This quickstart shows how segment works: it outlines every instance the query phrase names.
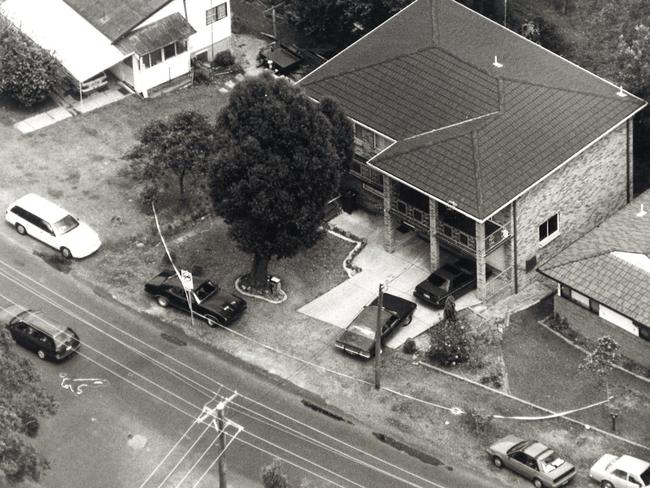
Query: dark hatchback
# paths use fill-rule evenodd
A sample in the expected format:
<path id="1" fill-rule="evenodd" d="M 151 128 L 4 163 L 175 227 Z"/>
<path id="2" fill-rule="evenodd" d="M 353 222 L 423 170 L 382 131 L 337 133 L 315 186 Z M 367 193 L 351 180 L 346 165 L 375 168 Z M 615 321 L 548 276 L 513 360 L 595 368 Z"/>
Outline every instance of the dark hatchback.
<path id="1" fill-rule="evenodd" d="M 423 301 L 438 308 L 443 308 L 447 297 L 452 296 L 456 299 L 476 288 L 476 266 L 474 262 L 468 259 L 459 259 L 457 261 L 443 265 L 432 273 L 423 281 L 416 286 L 413 295 Z"/>
<path id="2" fill-rule="evenodd" d="M 16 304 L 0 311 L 0 323 L 7 327 L 12 337 L 17 344 L 36 353 L 40 359 L 55 361 L 60 361 L 70 356 L 80 349 L 80 343 L 78 335 L 70 328 L 53 324 L 43 318 L 40 312 L 22 308 Z"/>
<path id="3" fill-rule="evenodd" d="M 195 283 L 201 283 L 190 294 L 193 313 L 207 321 L 208 325 L 212 327 L 232 325 L 243 313 L 247 307 L 246 301 L 238 296 L 222 291 L 216 283 L 210 280 L 195 277 Z M 162 307 L 172 307 L 190 314 L 190 309 L 186 294 L 176 274 L 172 271 L 163 271 L 154 277 L 145 284 L 145 291 L 155 297 L 158 304 Z"/>
<path id="4" fill-rule="evenodd" d="M 375 336 L 378 308 L 378 297 L 361 311 L 335 342 L 335 346 L 347 353 L 369 359 L 374 355 L 375 347 Z M 417 305 L 413 302 L 384 292 L 380 319 L 382 324 L 381 344 L 400 326 L 406 326 L 411 322 L 414 311 Z"/>

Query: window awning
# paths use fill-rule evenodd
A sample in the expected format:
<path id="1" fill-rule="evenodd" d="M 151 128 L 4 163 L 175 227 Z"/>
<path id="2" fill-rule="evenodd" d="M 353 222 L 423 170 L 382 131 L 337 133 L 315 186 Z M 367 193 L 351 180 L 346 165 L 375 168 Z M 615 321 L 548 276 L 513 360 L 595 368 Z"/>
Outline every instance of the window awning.
<path id="1" fill-rule="evenodd" d="M 129 33 L 115 44 L 122 52 L 127 53 L 134 52 L 141 56 L 177 41 L 185 39 L 196 32 L 194 29 L 180 13 L 174 13 L 170 15 Z"/>
<path id="2" fill-rule="evenodd" d="M 112 44 L 109 39 L 98 31 L 82 17 L 61 0 L 5 0 L 0 6 L 0 12 L 6 17 L 21 31 L 39 45 L 51 53 L 77 81 L 85 81 L 125 59 L 125 54 Z"/>

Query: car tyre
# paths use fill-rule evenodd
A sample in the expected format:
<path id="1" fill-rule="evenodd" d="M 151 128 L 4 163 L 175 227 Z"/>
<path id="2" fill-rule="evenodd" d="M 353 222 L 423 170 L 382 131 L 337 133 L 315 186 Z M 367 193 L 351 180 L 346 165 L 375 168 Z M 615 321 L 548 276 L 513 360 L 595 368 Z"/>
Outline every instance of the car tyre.
<path id="1" fill-rule="evenodd" d="M 407 326 L 411 323 L 413 316 L 413 314 L 409 314 L 405 319 L 402 324 L 402 327 L 406 327 Z"/>
<path id="2" fill-rule="evenodd" d="M 222 325 L 221 321 L 213 317 L 209 316 L 206 317 L 207 322 L 210 327 L 215 328 L 221 325 Z"/>
<path id="3" fill-rule="evenodd" d="M 495 467 L 499 468 L 500 470 L 503 466 L 503 461 L 497 456 L 493 456 L 492 460 Z"/>
<path id="4" fill-rule="evenodd" d="M 160 307 L 165 308 L 169 306 L 169 300 L 165 297 L 161 296 L 157 296 L 159 297 L 156 297 L 157 302 Z"/>
<path id="5" fill-rule="evenodd" d="M 16 230 L 18 234 L 23 235 L 23 236 L 27 234 L 26 229 L 22 225 L 17 223 L 16 225 L 15 223 L 15 230 Z"/>
<path id="6" fill-rule="evenodd" d="M 533 481 L 533 486 L 534 484 L 535 488 L 544 488 L 544 486 L 540 479 L 535 478 Z"/>
<path id="7" fill-rule="evenodd" d="M 614 488 L 612 484 L 608 481 L 604 480 L 601 483 L 601 488 Z"/>
<path id="8" fill-rule="evenodd" d="M 44 360 L 46 359 L 46 355 L 45 355 L 44 351 L 39 349 L 37 352 L 37 356 L 42 360 Z"/>
<path id="9" fill-rule="evenodd" d="M 62 255 L 65 259 L 71 259 L 72 257 L 72 255 L 69 249 L 65 247 L 61 247 L 60 251 Z"/>

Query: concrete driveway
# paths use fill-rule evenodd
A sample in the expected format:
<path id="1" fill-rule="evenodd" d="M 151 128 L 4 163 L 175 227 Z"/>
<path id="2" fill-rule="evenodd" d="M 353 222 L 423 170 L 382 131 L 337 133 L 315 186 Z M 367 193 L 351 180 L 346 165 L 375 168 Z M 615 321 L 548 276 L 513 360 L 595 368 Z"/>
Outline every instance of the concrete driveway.
<path id="1" fill-rule="evenodd" d="M 354 264 L 360 267 L 362 271 L 299 309 L 299 312 L 341 328 L 347 327 L 365 305 L 371 302 L 377 296 L 379 284 L 384 284 L 386 292 L 414 301 L 412 293 L 416 285 L 429 275 L 429 243 L 412 232 L 396 233 L 396 249 L 394 253 L 387 253 L 383 248 L 383 217 L 371 215 L 359 210 L 351 214 L 343 214 L 333 219 L 332 224 L 357 236 L 367 238 L 368 244 L 354 260 Z M 409 338 L 413 338 L 421 334 L 440 321 L 443 313 L 417 301 L 418 305 L 411 323 L 394 334 L 387 343 L 387 347 L 398 348 Z M 457 309 L 466 308 L 480 303 L 474 291 L 457 300 Z"/>

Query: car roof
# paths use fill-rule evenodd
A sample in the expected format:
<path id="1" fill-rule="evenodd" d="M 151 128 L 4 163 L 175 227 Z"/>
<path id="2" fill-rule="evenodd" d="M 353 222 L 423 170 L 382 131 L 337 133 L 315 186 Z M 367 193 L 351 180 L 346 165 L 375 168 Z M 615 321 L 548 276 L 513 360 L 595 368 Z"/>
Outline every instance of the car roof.
<path id="1" fill-rule="evenodd" d="M 49 336 L 54 337 L 57 335 L 66 331 L 67 327 L 59 326 L 47 321 L 41 316 L 40 312 L 29 310 L 26 314 L 21 317 L 21 320 L 25 322 Z"/>
<path id="2" fill-rule="evenodd" d="M 640 475 L 650 467 L 650 463 L 628 455 L 623 455 L 616 460 L 612 465 L 614 469 L 620 469 L 626 472 L 631 474 Z"/>
<path id="3" fill-rule="evenodd" d="M 10 208 L 17 205 L 26 210 L 42 218 L 51 223 L 57 222 L 69 214 L 68 212 L 61 207 L 38 195 L 31 193 L 29 193 L 20 198 L 11 205 Z"/>
<path id="4" fill-rule="evenodd" d="M 534 458 L 538 458 L 541 454 L 549 450 L 549 448 L 539 442 L 534 442 L 524 449 L 524 452 Z"/>

